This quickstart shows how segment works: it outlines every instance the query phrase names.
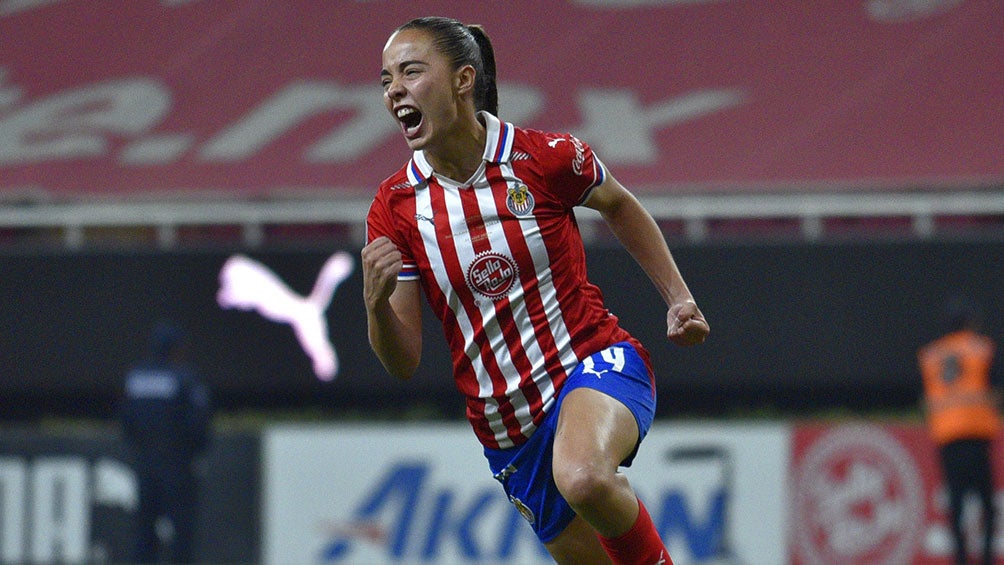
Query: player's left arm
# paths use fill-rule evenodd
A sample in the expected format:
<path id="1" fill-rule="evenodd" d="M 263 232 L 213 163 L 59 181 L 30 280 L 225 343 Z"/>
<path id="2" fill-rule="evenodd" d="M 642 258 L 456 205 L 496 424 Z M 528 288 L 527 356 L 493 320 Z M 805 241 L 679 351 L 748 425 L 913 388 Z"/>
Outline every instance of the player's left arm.
<path id="1" fill-rule="evenodd" d="M 702 343 L 708 335 L 710 328 L 687 285 L 655 220 L 631 192 L 630 192 L 607 171 L 603 182 L 591 190 L 583 205 L 598 211 L 619 241 L 640 265 L 652 281 L 667 305 L 667 338 L 679 345 L 692 345 Z"/>

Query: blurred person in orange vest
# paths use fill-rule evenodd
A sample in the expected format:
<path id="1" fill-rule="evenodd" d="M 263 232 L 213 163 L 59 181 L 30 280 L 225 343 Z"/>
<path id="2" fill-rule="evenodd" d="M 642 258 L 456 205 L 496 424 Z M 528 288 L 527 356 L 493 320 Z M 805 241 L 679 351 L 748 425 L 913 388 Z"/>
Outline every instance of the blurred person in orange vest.
<path id="1" fill-rule="evenodd" d="M 1000 377 L 994 370 L 995 342 L 984 334 L 978 309 L 965 298 L 949 299 L 946 315 L 946 334 L 922 347 L 917 355 L 924 388 L 924 406 L 929 432 L 938 449 L 948 493 L 950 525 L 955 545 L 955 564 L 967 563 L 966 541 L 962 526 L 962 514 L 965 495 L 972 491 L 979 496 L 983 515 L 982 564 L 993 564 L 993 542 L 997 515 L 994 505 L 995 486 L 990 455 L 991 444 L 1000 431 L 1001 424 L 998 412 L 999 398 L 996 387 Z"/>

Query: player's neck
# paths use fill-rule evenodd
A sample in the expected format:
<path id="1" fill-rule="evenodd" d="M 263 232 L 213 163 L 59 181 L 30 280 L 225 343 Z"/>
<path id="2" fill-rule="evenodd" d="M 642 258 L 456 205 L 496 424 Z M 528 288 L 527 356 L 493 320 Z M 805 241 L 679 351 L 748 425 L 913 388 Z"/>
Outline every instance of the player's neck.
<path id="1" fill-rule="evenodd" d="M 461 183 L 466 182 L 476 173 L 482 164 L 487 135 L 485 126 L 478 119 L 462 120 L 462 126 L 453 131 L 445 142 L 440 145 L 438 150 L 425 150 L 426 158 L 436 173 Z"/>

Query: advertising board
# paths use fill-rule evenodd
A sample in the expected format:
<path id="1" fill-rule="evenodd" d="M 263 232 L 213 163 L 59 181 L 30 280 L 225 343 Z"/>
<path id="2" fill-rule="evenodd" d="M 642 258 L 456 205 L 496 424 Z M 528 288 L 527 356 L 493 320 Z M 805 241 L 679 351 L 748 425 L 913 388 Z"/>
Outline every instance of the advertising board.
<path id="1" fill-rule="evenodd" d="M 865 424 L 826 425 L 817 423 L 798 425 L 793 430 L 791 535 L 792 561 L 795 565 L 880 564 L 948 565 L 953 562 L 952 544 L 947 515 L 947 497 L 942 483 L 936 450 L 921 424 Z M 976 500 L 971 499 L 964 510 L 964 527 L 971 549 L 978 549 L 979 515 Z M 998 559 L 1004 555 L 1004 546 L 998 524 L 995 546 Z M 995 467 L 997 485 L 1004 485 L 1004 474 L 998 462 Z M 1004 501 L 1004 491 L 998 490 L 995 498 L 999 509 Z M 1000 438 L 993 448 L 1000 454 L 1002 446 Z"/>
<path id="2" fill-rule="evenodd" d="M 491 474 L 471 431 L 463 424 L 351 426 L 347 425 L 275 427 L 264 437 L 263 564 L 272 565 L 323 563 L 519 563 L 552 563 L 521 515 L 510 504 Z M 788 437 L 784 426 L 688 425 L 657 425 L 647 437 L 633 466 L 625 471 L 667 543 L 675 563 L 782 563 L 785 558 L 785 495 Z"/>
<path id="3" fill-rule="evenodd" d="M 134 518 L 138 503 L 138 487 L 130 456 L 115 433 L 56 433 L 33 429 L 20 430 L 0 429 L 0 564 L 49 563 L 79 564 L 126 563 L 132 559 Z M 256 561 L 258 550 L 258 439 L 256 435 L 230 433 L 217 436 L 200 468 L 199 514 L 197 519 L 196 556 L 200 563 L 250 563 Z"/>

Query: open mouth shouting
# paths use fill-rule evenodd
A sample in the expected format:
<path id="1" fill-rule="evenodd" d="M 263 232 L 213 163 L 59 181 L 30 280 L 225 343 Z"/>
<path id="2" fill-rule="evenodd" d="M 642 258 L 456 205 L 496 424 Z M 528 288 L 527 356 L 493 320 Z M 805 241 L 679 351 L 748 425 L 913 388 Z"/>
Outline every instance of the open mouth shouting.
<path id="1" fill-rule="evenodd" d="M 423 120 L 423 116 L 421 112 L 413 107 L 407 106 L 403 106 L 396 109 L 395 113 L 396 117 L 401 125 L 404 134 L 406 138 L 411 139 L 417 136 L 419 128 Z"/>

